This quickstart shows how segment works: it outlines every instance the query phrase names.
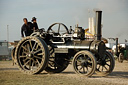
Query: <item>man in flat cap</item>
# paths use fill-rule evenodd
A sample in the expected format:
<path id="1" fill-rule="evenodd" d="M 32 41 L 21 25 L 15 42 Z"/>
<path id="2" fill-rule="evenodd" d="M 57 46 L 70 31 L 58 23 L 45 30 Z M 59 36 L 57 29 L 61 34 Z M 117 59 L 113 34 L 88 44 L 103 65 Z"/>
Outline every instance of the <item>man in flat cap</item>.
<path id="1" fill-rule="evenodd" d="M 37 24 L 36 17 L 34 17 L 32 18 L 33 26 L 33 32 L 39 29 Z"/>

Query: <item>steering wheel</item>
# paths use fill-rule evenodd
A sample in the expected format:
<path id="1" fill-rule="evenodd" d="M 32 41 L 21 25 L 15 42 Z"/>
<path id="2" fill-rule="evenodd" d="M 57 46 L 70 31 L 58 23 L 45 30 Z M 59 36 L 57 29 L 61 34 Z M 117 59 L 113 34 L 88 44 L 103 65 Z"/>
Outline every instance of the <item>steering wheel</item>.
<path id="1" fill-rule="evenodd" d="M 62 23 L 55 23 L 53 24 L 48 28 L 47 33 L 50 34 L 54 34 L 52 35 L 59 36 L 57 35 L 62 36 L 60 35 L 67 33 L 65 34 L 69 34 L 68 28 L 66 27 L 67 26 Z"/>

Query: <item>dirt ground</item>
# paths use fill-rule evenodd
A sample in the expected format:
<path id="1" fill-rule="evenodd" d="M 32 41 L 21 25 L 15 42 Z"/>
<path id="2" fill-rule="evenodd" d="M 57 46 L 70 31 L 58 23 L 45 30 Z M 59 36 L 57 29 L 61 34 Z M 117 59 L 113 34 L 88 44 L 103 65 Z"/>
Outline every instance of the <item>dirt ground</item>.
<path id="1" fill-rule="evenodd" d="M 0 61 L 0 85 L 128 85 L 128 61 L 124 61 L 123 63 L 118 63 L 116 60 L 116 63 L 114 71 L 109 75 L 105 77 L 100 77 L 95 74 L 93 76 L 89 78 L 75 74 L 72 68 L 72 65 L 69 65 L 67 69 L 64 72 L 56 74 L 47 74 L 44 70 L 42 73 L 34 75 L 30 75 L 24 74 L 18 70 L 17 66 L 12 66 L 12 61 Z"/>

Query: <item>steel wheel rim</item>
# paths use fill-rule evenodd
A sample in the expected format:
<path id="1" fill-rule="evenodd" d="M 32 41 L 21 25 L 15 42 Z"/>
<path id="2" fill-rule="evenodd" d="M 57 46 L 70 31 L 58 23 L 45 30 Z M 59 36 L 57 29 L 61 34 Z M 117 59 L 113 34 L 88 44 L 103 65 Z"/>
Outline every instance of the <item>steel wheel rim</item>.
<path id="1" fill-rule="evenodd" d="M 44 47 L 40 41 L 40 40 L 35 37 L 30 37 L 28 40 L 26 37 L 26 40 L 22 42 L 21 40 L 21 43 L 18 45 L 21 47 L 17 48 L 17 52 L 18 52 L 16 57 L 18 65 L 19 65 L 20 69 L 26 73 L 31 74 L 33 74 L 39 72 L 40 69 L 41 71 L 42 66 L 43 66 L 46 54 L 46 52 L 44 48 Z M 31 46 L 28 46 L 29 45 Z"/>
<path id="2" fill-rule="evenodd" d="M 86 76 L 88 76 L 88 77 L 93 75 L 94 71 L 95 73 L 96 66 L 96 62 L 95 58 L 92 53 L 91 53 L 88 51 L 81 51 L 79 52 L 75 55 L 75 56 L 73 60 L 73 66 L 76 73 L 79 74 Z M 82 71 L 83 72 L 80 71 L 81 69 Z M 84 56 L 83 58 L 81 57 Z M 76 63 L 79 62 L 78 64 Z M 82 59 L 79 59 L 80 58 Z M 81 67 L 78 67 L 79 66 Z"/>
<path id="3" fill-rule="evenodd" d="M 104 63 L 97 63 L 97 69 L 96 69 L 100 74 L 100 72 L 105 73 L 110 73 L 112 69 L 112 64 L 113 64 L 109 54 L 107 52 L 105 55 L 105 59 L 101 61 Z"/>

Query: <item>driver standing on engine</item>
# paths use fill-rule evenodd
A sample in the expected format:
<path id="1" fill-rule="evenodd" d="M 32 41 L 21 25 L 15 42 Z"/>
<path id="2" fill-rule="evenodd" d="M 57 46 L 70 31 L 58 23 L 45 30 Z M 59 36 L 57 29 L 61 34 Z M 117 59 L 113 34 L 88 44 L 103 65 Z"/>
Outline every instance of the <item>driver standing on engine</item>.
<path id="1" fill-rule="evenodd" d="M 32 29 L 33 27 L 31 22 L 28 22 L 27 18 L 25 18 L 23 19 L 24 23 L 21 28 L 21 36 L 23 37 L 28 36 L 29 36 L 33 33 Z M 24 35 L 25 33 L 25 36 Z"/>
<path id="2" fill-rule="evenodd" d="M 37 23 L 36 18 L 34 17 L 32 18 L 33 26 L 33 32 L 39 29 Z"/>

